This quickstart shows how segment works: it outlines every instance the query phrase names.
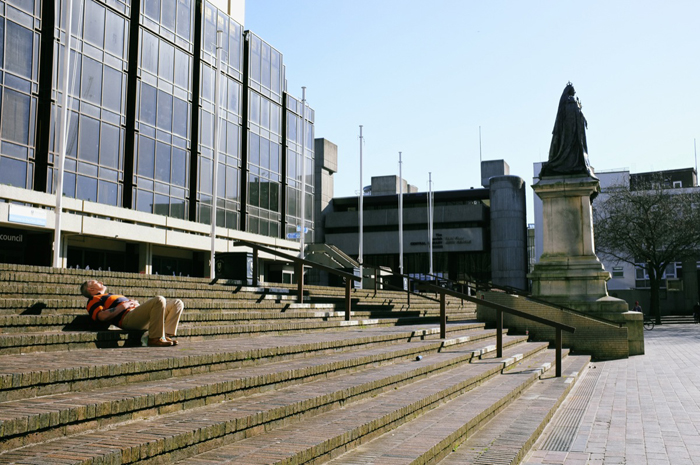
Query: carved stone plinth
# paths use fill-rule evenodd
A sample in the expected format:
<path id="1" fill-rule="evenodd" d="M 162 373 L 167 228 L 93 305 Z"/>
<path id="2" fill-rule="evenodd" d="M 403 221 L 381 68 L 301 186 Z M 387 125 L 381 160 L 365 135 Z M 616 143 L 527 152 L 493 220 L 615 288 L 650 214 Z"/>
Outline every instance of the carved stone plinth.
<path id="1" fill-rule="evenodd" d="M 627 325 L 631 355 L 644 353 L 642 318 L 641 313 L 629 312 L 627 302 L 609 296 L 606 283 L 610 278 L 595 253 L 591 199 L 600 192 L 599 181 L 595 178 L 585 175 L 572 175 L 557 177 L 545 177 L 532 187 L 543 203 L 543 254 L 528 277 L 532 280 L 532 292 L 534 296 L 588 313 L 595 316 Z"/>

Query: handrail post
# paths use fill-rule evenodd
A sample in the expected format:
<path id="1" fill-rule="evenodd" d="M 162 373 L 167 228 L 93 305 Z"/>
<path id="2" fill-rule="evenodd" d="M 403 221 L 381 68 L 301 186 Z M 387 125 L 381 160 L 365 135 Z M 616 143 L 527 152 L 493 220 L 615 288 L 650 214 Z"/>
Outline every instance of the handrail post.
<path id="1" fill-rule="evenodd" d="M 346 278 L 345 295 L 345 321 L 350 321 L 351 311 L 351 292 L 352 280 Z"/>
<path id="2" fill-rule="evenodd" d="M 258 249 L 257 247 L 253 247 L 252 268 L 252 284 L 255 288 L 256 287 L 258 286 Z"/>
<path id="3" fill-rule="evenodd" d="M 503 355 L 503 311 L 499 309 L 496 311 L 497 333 L 497 358 L 501 358 Z"/>
<path id="4" fill-rule="evenodd" d="M 412 290 L 411 292 L 412 287 L 411 284 L 411 280 L 412 279 L 408 278 L 407 283 L 408 288 L 407 291 L 407 306 L 411 307 L 410 306 L 411 302 L 411 296 Z"/>
<path id="5" fill-rule="evenodd" d="M 304 262 L 298 261 L 296 268 L 297 282 L 298 302 L 303 303 L 304 276 L 303 263 Z"/>
<path id="6" fill-rule="evenodd" d="M 378 289 L 378 268 L 374 268 L 375 273 L 374 274 L 374 293 L 376 296 Z"/>
<path id="7" fill-rule="evenodd" d="M 555 340 L 556 348 L 556 377 L 562 377 L 562 331 L 559 327 L 556 330 L 556 342 Z"/>
<path id="8" fill-rule="evenodd" d="M 444 292 L 440 292 L 440 338 L 445 340 L 446 336 L 446 304 L 445 306 L 446 297 Z"/>

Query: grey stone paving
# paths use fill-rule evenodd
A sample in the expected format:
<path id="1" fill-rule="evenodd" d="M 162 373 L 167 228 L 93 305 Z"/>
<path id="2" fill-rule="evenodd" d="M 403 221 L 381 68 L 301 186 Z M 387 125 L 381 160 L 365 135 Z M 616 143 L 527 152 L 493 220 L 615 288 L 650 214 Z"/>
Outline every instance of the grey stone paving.
<path id="1" fill-rule="evenodd" d="M 582 416 L 573 440 L 566 451 L 546 450 L 546 442 L 559 415 L 565 415 L 569 404 L 574 403 L 582 384 L 577 385 L 550 423 L 542 436 L 522 463 L 528 465 L 553 464 L 574 465 L 625 464 L 629 465 L 646 464 L 675 465 L 700 464 L 700 325 L 667 325 L 657 327 L 652 331 L 645 331 L 645 355 L 627 359 L 592 363 L 588 376 L 597 370 L 598 378 L 588 405 Z"/>

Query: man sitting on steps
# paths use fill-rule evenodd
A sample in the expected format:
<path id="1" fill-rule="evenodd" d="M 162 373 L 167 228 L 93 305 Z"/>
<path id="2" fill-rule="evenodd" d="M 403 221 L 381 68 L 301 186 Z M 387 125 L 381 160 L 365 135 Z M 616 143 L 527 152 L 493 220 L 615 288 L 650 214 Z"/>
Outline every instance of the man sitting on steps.
<path id="1" fill-rule="evenodd" d="M 167 302 L 163 296 L 154 297 L 140 306 L 139 302 L 120 295 L 107 293 L 107 288 L 102 282 L 95 280 L 88 280 L 81 285 L 80 289 L 82 295 L 88 298 L 87 310 L 93 320 L 110 323 L 127 330 L 149 330 L 148 347 L 167 347 L 177 345 L 177 341 L 172 338 L 176 335 L 179 320 L 185 305 L 178 299 Z"/>

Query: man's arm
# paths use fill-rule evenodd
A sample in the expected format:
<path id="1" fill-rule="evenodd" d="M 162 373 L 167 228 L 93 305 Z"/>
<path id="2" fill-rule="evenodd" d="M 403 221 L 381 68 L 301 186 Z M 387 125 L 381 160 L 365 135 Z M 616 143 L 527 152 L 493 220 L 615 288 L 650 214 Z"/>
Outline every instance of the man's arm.
<path id="1" fill-rule="evenodd" d="M 139 306 L 139 302 L 133 300 L 129 300 L 119 304 L 115 307 L 101 310 L 97 315 L 97 319 L 100 321 L 108 321 L 114 318 L 122 313 L 127 310 L 132 309 Z"/>

